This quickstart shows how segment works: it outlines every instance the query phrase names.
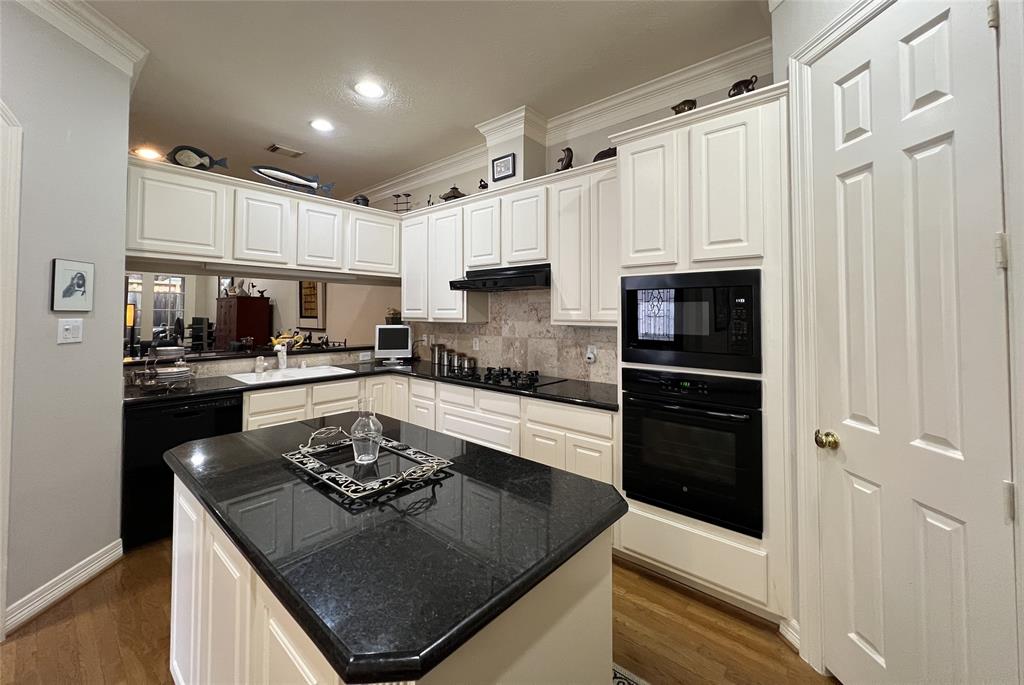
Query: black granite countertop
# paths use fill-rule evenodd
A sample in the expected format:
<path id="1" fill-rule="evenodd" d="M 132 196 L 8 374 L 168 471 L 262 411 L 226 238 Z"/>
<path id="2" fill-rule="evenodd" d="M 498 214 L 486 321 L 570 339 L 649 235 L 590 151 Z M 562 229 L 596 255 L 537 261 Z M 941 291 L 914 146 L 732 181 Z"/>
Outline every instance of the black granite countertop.
<path id="1" fill-rule="evenodd" d="M 165 453 L 165 461 L 224 529 L 260 576 L 347 683 L 361 683 L 419 679 L 627 512 L 627 505 L 614 487 L 383 416 L 384 435 L 453 461 L 444 477 L 395 496 L 383 495 L 360 511 L 342 507 L 333 491 L 309 481 L 279 455 L 306 441 L 311 431 L 327 425 L 350 426 L 357 415 L 349 413 L 186 443 Z M 272 517 L 245 516 L 258 503 L 275 511 Z"/>
<path id="2" fill-rule="evenodd" d="M 613 384 L 573 380 L 567 380 L 538 387 L 532 390 L 519 390 L 455 378 L 427 361 L 418 361 L 402 367 L 389 367 L 367 362 L 359 364 L 336 365 L 354 372 L 343 376 L 281 381 L 256 385 L 248 385 L 225 376 L 193 379 L 191 387 L 174 390 L 151 390 L 136 386 L 125 386 L 124 391 L 124 403 L 133 405 L 159 402 L 165 399 L 192 397 L 206 397 L 267 388 L 349 379 L 385 373 L 396 373 L 415 377 L 553 401 L 612 411 L 618 411 L 618 387 Z"/>
<path id="3" fill-rule="evenodd" d="M 272 346 L 265 346 L 252 352 L 244 351 L 224 351 L 186 352 L 185 361 L 192 363 L 250 358 L 254 359 L 259 356 L 264 356 L 270 359 L 276 356 Z M 304 347 L 289 351 L 289 356 L 313 354 L 329 354 L 349 352 L 370 351 L 376 349 L 372 343 L 363 345 L 351 345 L 325 348 L 317 347 Z M 127 367 L 144 366 L 148 360 L 146 357 L 124 357 L 123 366 Z M 173 364 L 178 360 L 172 358 L 158 360 L 160 365 Z"/>

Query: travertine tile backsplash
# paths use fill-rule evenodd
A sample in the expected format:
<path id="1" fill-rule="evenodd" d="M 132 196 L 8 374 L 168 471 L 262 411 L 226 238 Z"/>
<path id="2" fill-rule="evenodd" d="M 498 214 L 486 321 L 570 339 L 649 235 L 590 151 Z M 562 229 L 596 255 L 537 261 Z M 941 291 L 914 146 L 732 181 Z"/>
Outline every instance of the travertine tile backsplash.
<path id="1" fill-rule="evenodd" d="M 570 326 L 552 325 L 550 312 L 551 292 L 547 290 L 490 293 L 490 321 L 480 324 L 412 323 L 415 338 L 434 335 L 434 341 L 476 358 L 479 366 L 504 366 L 525 370 L 537 369 L 542 374 L 574 379 L 611 383 L 617 383 L 617 329 L 613 327 Z M 597 346 L 597 361 L 593 365 L 585 362 L 586 347 L 591 344 Z M 472 345 L 473 337 L 479 338 L 480 350 L 474 351 Z M 418 350 L 422 357 L 429 358 L 429 348 Z"/>

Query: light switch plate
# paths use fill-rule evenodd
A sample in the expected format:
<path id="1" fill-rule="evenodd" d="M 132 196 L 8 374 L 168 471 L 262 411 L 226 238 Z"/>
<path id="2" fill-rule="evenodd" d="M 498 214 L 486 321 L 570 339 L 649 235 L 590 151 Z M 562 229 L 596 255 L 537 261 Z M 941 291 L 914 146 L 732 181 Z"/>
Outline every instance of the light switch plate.
<path id="1" fill-rule="evenodd" d="M 372 356 L 371 352 L 367 351 L 363 351 L 359 353 L 359 361 L 370 361 Z"/>
<path id="2" fill-rule="evenodd" d="M 63 319 L 58 320 L 57 344 L 80 343 L 83 341 L 83 318 Z"/>

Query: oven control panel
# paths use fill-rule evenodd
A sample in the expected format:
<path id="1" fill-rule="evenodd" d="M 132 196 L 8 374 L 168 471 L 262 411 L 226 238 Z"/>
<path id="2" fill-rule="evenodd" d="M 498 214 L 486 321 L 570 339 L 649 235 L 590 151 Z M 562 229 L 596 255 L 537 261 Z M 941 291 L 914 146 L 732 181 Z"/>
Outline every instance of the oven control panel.
<path id="1" fill-rule="evenodd" d="M 757 409 L 761 408 L 762 394 L 761 384 L 759 380 L 674 372 L 624 368 L 622 374 L 624 392 L 669 400 L 688 400 L 692 402 L 706 402 Z"/>
<path id="2" fill-rule="evenodd" d="M 730 353 L 741 354 L 750 354 L 753 346 L 751 331 L 753 320 L 752 305 L 753 299 L 751 287 L 730 287 L 731 313 L 729 324 L 729 337 L 728 344 Z"/>

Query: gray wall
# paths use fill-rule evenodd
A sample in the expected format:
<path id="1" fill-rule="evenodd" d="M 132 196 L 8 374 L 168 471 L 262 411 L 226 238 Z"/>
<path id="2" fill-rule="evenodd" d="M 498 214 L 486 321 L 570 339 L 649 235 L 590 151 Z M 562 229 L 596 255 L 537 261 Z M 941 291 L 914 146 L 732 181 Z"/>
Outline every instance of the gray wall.
<path id="1" fill-rule="evenodd" d="M 773 57 L 773 70 L 778 80 L 785 80 L 788 76 L 788 58 L 812 38 L 816 33 L 848 7 L 853 4 L 853 0 L 783 0 L 774 10 L 771 18 Z"/>
<path id="2" fill-rule="evenodd" d="M 121 355 L 129 88 L 129 78 L 13 1 L 0 3 L 0 95 L 24 127 L 15 360 L 8 578 L 8 602 L 14 602 L 119 538 L 121 422 Z M 84 317 L 84 343 L 56 346 L 57 314 L 49 311 L 51 259 L 58 257 L 95 262 L 94 309 L 90 313 L 62 315 Z"/>

